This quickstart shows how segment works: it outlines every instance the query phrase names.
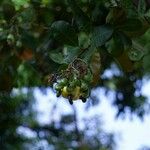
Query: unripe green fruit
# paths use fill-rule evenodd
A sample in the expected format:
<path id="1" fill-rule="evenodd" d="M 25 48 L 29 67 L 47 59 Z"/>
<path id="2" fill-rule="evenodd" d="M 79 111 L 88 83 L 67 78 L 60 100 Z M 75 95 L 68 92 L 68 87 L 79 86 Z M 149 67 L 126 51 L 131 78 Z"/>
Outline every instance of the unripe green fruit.
<path id="1" fill-rule="evenodd" d="M 57 81 L 60 86 L 66 86 L 68 82 L 69 81 L 65 78 L 63 78 Z"/>
<path id="2" fill-rule="evenodd" d="M 74 82 L 76 86 L 80 86 L 80 81 L 81 80 L 77 79 L 75 80 L 74 81 Z"/>
<path id="3" fill-rule="evenodd" d="M 57 83 L 54 87 L 56 91 L 61 91 L 62 87 L 62 86 L 58 84 Z"/>
<path id="4" fill-rule="evenodd" d="M 59 97 L 60 97 L 61 93 L 60 91 L 56 91 L 56 96 Z"/>
<path id="5" fill-rule="evenodd" d="M 76 79 L 70 82 L 70 86 L 71 88 L 75 88 L 76 86 L 80 86 L 80 80 Z"/>
<path id="6" fill-rule="evenodd" d="M 85 75 L 83 79 L 87 82 L 91 82 L 93 78 L 93 77 L 91 73 L 89 73 Z"/>
<path id="7" fill-rule="evenodd" d="M 76 85 L 75 84 L 74 82 L 70 82 L 69 85 L 70 88 L 73 89 L 74 89 Z"/>
<path id="8" fill-rule="evenodd" d="M 73 91 L 75 87 L 73 87 L 69 85 L 67 88 L 67 90 L 69 93 L 73 93 L 71 92 Z"/>
<path id="9" fill-rule="evenodd" d="M 88 89 L 89 88 L 87 83 L 83 81 L 82 80 L 81 87 L 81 91 L 87 91 Z"/>
<path id="10" fill-rule="evenodd" d="M 81 93 L 81 97 L 88 98 L 90 94 L 89 89 Z"/>
<path id="11" fill-rule="evenodd" d="M 91 81 L 92 83 L 93 77 L 93 76 L 90 70 L 88 70 L 86 75 L 85 76 L 81 76 L 74 73 L 68 77 L 68 75 L 66 79 L 65 77 L 58 79 L 60 80 L 57 80 L 56 84 L 53 85 L 55 86 L 53 86 L 56 91 L 57 95 L 57 97 L 61 96 L 68 99 L 71 105 L 73 102 L 74 101 L 80 99 L 84 102 L 86 102 L 86 100 L 89 96 L 90 86 L 89 88 Z"/>

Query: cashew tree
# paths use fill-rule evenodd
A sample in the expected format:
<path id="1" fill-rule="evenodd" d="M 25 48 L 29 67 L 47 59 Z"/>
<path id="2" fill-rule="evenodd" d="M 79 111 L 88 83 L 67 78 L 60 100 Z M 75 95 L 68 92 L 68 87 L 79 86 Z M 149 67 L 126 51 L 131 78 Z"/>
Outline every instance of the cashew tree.
<path id="1" fill-rule="evenodd" d="M 147 100 L 140 92 L 143 78 L 149 76 L 150 57 L 149 46 L 149 40 L 150 34 L 149 30 L 150 24 L 150 2 L 147 0 L 97 0 L 26 0 L 1 0 L 0 5 L 0 57 L 1 61 L 0 66 L 0 89 L 1 93 L 6 92 L 10 93 L 13 88 L 32 87 L 52 87 L 58 97 L 61 96 L 67 99 L 72 105 L 74 100 L 81 100 L 84 102 L 91 97 L 91 89 L 98 87 L 102 87 L 109 91 L 115 92 L 114 104 L 118 109 L 118 114 L 124 112 L 127 107 L 132 111 L 142 117 L 145 112 L 144 105 L 147 104 Z M 111 68 L 113 76 L 109 77 L 104 75 Z M 115 69 L 119 72 L 117 75 Z"/>

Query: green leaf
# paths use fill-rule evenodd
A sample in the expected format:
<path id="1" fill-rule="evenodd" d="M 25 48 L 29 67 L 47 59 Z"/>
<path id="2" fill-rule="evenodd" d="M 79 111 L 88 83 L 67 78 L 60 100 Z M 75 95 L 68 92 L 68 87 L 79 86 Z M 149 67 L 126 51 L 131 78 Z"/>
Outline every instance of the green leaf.
<path id="1" fill-rule="evenodd" d="M 143 66 L 144 72 L 150 74 L 150 54 L 148 54 L 144 56 L 143 61 Z"/>
<path id="2" fill-rule="evenodd" d="M 23 28 L 27 28 L 27 25 L 30 26 L 28 25 L 35 21 L 36 17 L 36 13 L 34 9 L 32 8 L 34 7 L 29 6 L 31 7 L 29 7 L 25 9 L 21 12 L 20 13 L 17 19 L 18 19 L 18 20 L 21 25 L 21 27 L 26 26 Z"/>
<path id="3" fill-rule="evenodd" d="M 146 12 L 146 4 L 145 0 L 139 0 L 138 7 L 138 13 L 142 15 Z"/>
<path id="4" fill-rule="evenodd" d="M 60 64 L 64 64 L 65 63 L 63 54 L 60 52 L 51 52 L 50 54 L 50 58 L 56 63 Z"/>
<path id="5" fill-rule="evenodd" d="M 110 39 L 112 35 L 114 30 L 113 29 L 111 26 L 107 25 L 102 25 L 104 26 L 95 27 L 92 33 L 91 37 L 91 41 L 92 47 L 99 47 L 103 45 Z"/>
<path id="6" fill-rule="evenodd" d="M 90 40 L 89 35 L 83 32 L 81 32 L 78 36 L 79 44 L 79 48 L 80 46 L 83 50 L 84 49 L 88 48 L 90 44 Z"/>
<path id="7" fill-rule="evenodd" d="M 50 4 L 48 3 L 52 1 L 47 0 L 42 0 L 41 2 L 44 6 Z"/>
<path id="8" fill-rule="evenodd" d="M 150 9 L 146 11 L 148 12 L 145 13 L 146 20 L 147 18 L 149 23 L 150 16 Z"/>
<path id="9" fill-rule="evenodd" d="M 132 42 L 131 38 L 130 38 L 125 34 L 122 32 L 118 31 L 118 33 L 117 31 L 118 37 L 122 42 L 124 46 L 124 48 L 125 50 L 131 47 L 132 46 Z"/>
<path id="10" fill-rule="evenodd" d="M 14 3 L 16 11 L 17 10 L 18 10 L 22 7 L 28 6 L 30 1 L 31 0 L 12 0 L 13 4 Z"/>
<path id="11" fill-rule="evenodd" d="M 143 56 L 147 53 L 147 48 L 142 46 L 142 45 L 134 40 L 133 43 L 132 47 L 130 51 L 128 53 L 129 58 L 133 61 L 137 61 L 141 60 Z"/>
<path id="12" fill-rule="evenodd" d="M 22 37 L 21 37 L 23 45 L 25 45 L 29 48 L 35 50 L 37 48 L 38 44 L 38 40 L 33 36 L 31 32 L 29 32 L 26 30 L 22 30 Z"/>
<path id="13" fill-rule="evenodd" d="M 119 7 L 115 7 L 111 8 L 106 18 L 106 23 L 115 24 L 113 25 L 123 24 L 125 22 L 126 18 L 126 13 L 124 9 Z"/>
<path id="14" fill-rule="evenodd" d="M 133 2 L 130 0 L 120 0 L 121 5 L 125 8 L 128 9 L 132 7 L 133 7 Z"/>
<path id="15" fill-rule="evenodd" d="M 76 33 L 73 28 L 68 22 L 64 21 L 58 21 L 54 22 L 51 26 L 51 30 L 53 34 L 53 37 L 60 42 L 64 44 L 73 45 L 77 45 L 78 43 L 78 38 Z"/>
<path id="16" fill-rule="evenodd" d="M 124 44 L 122 40 L 123 39 L 121 39 L 119 34 L 115 33 L 112 39 L 108 42 L 107 47 L 108 52 L 114 56 L 118 56 L 122 54 L 124 50 Z"/>
<path id="17" fill-rule="evenodd" d="M 64 51 L 65 62 L 68 63 L 72 62 L 77 56 L 78 58 L 78 55 L 80 52 L 81 51 L 79 47 L 66 46 L 65 48 L 64 46 L 64 49 L 63 53 Z"/>
<path id="18" fill-rule="evenodd" d="M 74 14 L 75 18 L 75 20 L 80 30 L 82 30 L 86 31 L 90 29 L 91 28 L 91 24 L 90 19 L 86 13 L 84 12 L 83 11 L 78 5 L 75 0 L 67 0 L 69 5 L 71 8 Z"/>
<path id="19" fill-rule="evenodd" d="M 36 86 L 41 84 L 41 80 L 40 76 L 36 70 L 35 70 L 31 64 L 25 62 L 23 63 L 22 63 L 18 66 L 17 71 L 17 83 L 19 87 L 26 86 Z M 33 79 L 34 76 L 34 81 Z"/>
<path id="20" fill-rule="evenodd" d="M 120 26 L 119 25 L 119 29 L 124 30 L 122 31 L 127 31 L 131 32 L 136 31 L 142 28 L 142 22 L 138 19 L 130 18 L 126 20 L 125 24 L 124 24 Z"/>
<path id="21" fill-rule="evenodd" d="M 87 49 L 86 50 L 82 55 L 83 59 L 85 62 L 89 62 L 90 60 L 93 55 L 97 50 L 95 47 L 90 47 Z"/>

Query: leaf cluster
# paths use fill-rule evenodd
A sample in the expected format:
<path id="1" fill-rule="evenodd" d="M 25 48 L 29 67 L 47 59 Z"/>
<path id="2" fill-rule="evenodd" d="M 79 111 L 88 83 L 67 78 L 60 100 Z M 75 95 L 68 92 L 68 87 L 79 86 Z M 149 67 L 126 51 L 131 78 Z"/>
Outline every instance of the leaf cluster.
<path id="1" fill-rule="evenodd" d="M 50 74 L 59 72 L 66 69 L 68 65 L 78 58 L 86 62 L 93 75 L 92 87 L 105 87 L 105 80 L 101 77 L 114 63 L 120 72 L 117 83 L 115 77 L 111 79 L 107 78 L 108 81 L 113 83 L 117 87 L 116 94 L 117 96 L 119 92 L 124 96 L 120 105 L 117 98 L 114 103 L 118 106 L 122 105 L 123 108 L 129 107 L 133 108 L 133 113 L 138 108 L 144 104 L 143 99 L 137 104 L 128 103 L 127 97 L 134 103 L 135 90 L 130 90 L 126 91 L 129 87 L 125 85 L 118 86 L 118 82 L 120 83 L 124 80 L 135 78 L 132 82 L 129 82 L 132 89 L 134 89 L 134 85 L 137 81 L 142 79 L 145 75 L 149 74 L 149 58 L 148 43 L 149 32 L 147 32 L 150 26 L 149 22 L 150 20 L 149 1 L 143 0 L 134 1 L 112 0 L 102 1 L 92 0 L 52 0 L 48 1 L 44 0 L 30 0 L 26 1 L 10 0 L 2 0 L 0 3 L 0 57 L 1 61 L 0 66 L 0 91 L 11 91 L 15 86 L 16 88 L 23 87 L 46 86 L 50 85 L 47 81 Z M 126 88 L 122 90 L 122 86 L 126 86 Z M 132 96 L 125 96 L 124 93 Z"/>

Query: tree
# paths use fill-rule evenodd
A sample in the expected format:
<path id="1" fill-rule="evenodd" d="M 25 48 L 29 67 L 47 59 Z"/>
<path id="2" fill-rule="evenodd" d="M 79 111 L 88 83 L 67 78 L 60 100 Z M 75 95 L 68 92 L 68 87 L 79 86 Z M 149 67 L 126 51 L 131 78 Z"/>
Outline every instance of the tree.
<path id="1" fill-rule="evenodd" d="M 106 92 L 113 91 L 115 95 L 114 104 L 118 109 L 118 117 L 121 113 L 125 113 L 126 108 L 130 108 L 131 113 L 136 113 L 139 117 L 143 117 L 148 110 L 145 105 L 149 106 L 147 99 L 141 93 L 142 80 L 145 76 L 149 76 L 149 60 L 150 56 L 149 47 L 149 43 L 150 31 L 149 33 L 150 19 L 149 0 L 103 0 L 99 1 L 95 0 L 45 0 L 0 0 L 0 57 L 1 61 L 0 66 L 0 92 L 3 96 L 1 102 L 5 101 L 4 95 L 11 95 L 13 88 L 32 87 L 44 87 L 53 86 L 58 96 L 62 96 L 68 99 L 71 104 L 75 100 L 80 99 L 85 103 L 87 98 L 92 99 L 93 104 L 96 104 L 96 98 L 91 95 L 91 89 L 98 87 L 104 87 Z M 112 77 L 103 76 L 108 69 L 118 69 L 118 75 L 114 71 Z"/>

